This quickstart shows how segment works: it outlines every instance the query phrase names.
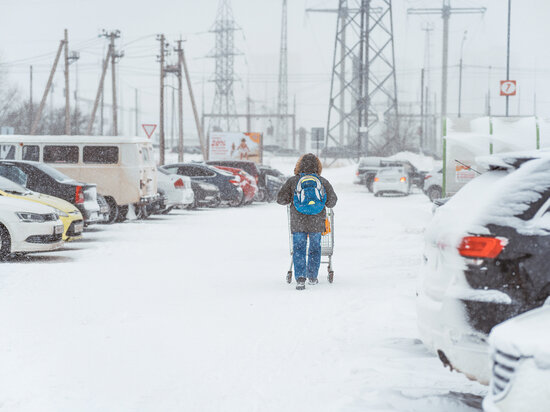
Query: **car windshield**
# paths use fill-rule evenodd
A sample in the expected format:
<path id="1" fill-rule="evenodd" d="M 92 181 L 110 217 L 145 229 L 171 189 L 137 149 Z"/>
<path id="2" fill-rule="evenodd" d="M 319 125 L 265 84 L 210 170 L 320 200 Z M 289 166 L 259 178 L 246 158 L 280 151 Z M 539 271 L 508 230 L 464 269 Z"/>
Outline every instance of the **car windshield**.
<path id="1" fill-rule="evenodd" d="M 40 170 L 51 177 L 55 180 L 61 183 L 70 182 L 75 182 L 75 180 L 64 174 L 52 167 L 41 163 L 33 163 L 33 166 Z"/>
<path id="2" fill-rule="evenodd" d="M 233 174 L 227 171 L 213 166 L 209 166 L 209 168 L 213 170 L 219 174 L 227 176 L 233 176 Z"/>
<path id="3" fill-rule="evenodd" d="M 0 190 L 4 191 L 8 193 L 24 195 L 30 193 L 32 192 L 30 191 L 16 183 L 6 178 L 2 177 L 0 177 Z"/>

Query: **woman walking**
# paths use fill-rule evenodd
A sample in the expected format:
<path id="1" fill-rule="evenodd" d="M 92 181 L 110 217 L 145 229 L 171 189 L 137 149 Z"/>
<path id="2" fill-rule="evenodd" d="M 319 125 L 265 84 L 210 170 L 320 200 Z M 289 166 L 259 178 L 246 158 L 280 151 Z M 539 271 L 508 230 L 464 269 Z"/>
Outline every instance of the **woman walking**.
<path id="1" fill-rule="evenodd" d="M 336 205 L 337 197 L 331 184 L 325 178 L 321 177 L 322 167 L 320 159 L 313 154 L 309 153 L 302 156 L 297 163 L 294 170 L 294 176 L 288 179 L 278 193 L 277 202 L 282 205 L 290 205 L 290 221 L 293 244 L 293 253 L 295 277 L 297 282 L 296 289 L 301 290 L 305 289 L 306 277 L 309 284 L 314 285 L 318 283 L 318 274 L 321 258 L 321 235 L 325 230 L 326 208 L 332 208 Z M 307 241 L 309 237 L 309 252 L 306 260 Z"/>

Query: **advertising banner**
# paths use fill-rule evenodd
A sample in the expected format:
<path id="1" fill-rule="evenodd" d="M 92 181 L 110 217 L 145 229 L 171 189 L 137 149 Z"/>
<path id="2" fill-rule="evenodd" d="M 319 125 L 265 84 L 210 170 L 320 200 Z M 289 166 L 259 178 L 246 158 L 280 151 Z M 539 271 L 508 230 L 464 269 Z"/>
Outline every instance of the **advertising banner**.
<path id="1" fill-rule="evenodd" d="M 208 160 L 248 160 L 258 163 L 262 163 L 262 133 L 223 132 L 213 132 L 209 134 L 208 156 Z"/>

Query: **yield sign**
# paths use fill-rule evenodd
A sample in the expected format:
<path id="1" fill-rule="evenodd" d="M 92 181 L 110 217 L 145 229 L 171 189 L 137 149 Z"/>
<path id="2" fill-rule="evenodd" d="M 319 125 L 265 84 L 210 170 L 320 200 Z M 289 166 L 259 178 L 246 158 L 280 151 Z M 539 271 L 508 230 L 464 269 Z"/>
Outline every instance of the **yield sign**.
<path id="1" fill-rule="evenodd" d="M 157 126 L 156 124 L 142 124 L 142 128 L 143 128 L 148 138 L 150 138 L 154 132 Z"/>

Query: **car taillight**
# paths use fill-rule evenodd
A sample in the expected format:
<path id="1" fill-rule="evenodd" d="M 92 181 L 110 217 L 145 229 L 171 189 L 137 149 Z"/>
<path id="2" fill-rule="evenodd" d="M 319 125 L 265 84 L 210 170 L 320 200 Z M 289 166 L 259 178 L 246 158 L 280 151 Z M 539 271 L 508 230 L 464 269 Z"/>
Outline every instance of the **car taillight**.
<path id="1" fill-rule="evenodd" d="M 406 182 L 406 177 L 401 177 L 400 180 L 400 182 Z"/>
<path id="2" fill-rule="evenodd" d="M 374 180 L 374 182 L 379 182 L 379 178 L 377 177 L 375 177 Z"/>
<path id="3" fill-rule="evenodd" d="M 239 186 L 241 182 L 241 177 L 237 175 L 235 175 L 234 174 L 233 179 L 230 180 L 230 183 L 235 184 L 233 185 Z"/>
<path id="4" fill-rule="evenodd" d="M 486 258 L 493 259 L 498 256 L 508 243 L 507 239 L 499 237 L 468 236 L 463 238 L 458 250 L 461 256 L 471 258 Z"/>
<path id="5" fill-rule="evenodd" d="M 359 176 L 359 171 L 356 171 L 356 176 Z"/>
<path id="6" fill-rule="evenodd" d="M 174 182 L 174 187 L 177 189 L 184 189 L 185 187 L 185 185 L 182 179 L 180 178 Z"/>
<path id="7" fill-rule="evenodd" d="M 426 175 L 425 177 L 425 181 L 426 180 L 432 177 L 432 175 Z"/>
<path id="8" fill-rule="evenodd" d="M 80 204 L 84 203 L 84 192 L 82 186 L 77 186 L 75 192 L 75 204 Z"/>

